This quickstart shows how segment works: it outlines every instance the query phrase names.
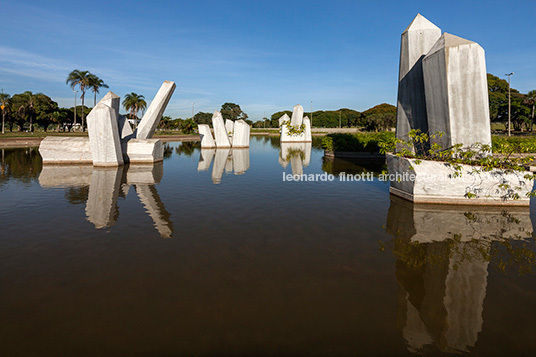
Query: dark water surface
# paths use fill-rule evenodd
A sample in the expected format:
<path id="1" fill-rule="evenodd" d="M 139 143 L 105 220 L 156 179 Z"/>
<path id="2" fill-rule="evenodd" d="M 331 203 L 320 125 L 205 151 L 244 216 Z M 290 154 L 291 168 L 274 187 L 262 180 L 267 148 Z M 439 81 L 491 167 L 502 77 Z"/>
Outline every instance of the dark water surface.
<path id="1" fill-rule="evenodd" d="M 201 151 L 196 143 L 170 143 L 163 165 L 97 169 L 87 166 L 42 166 L 37 149 L 1 149 L 0 197 L 0 356 L 51 355 L 394 355 L 458 353 L 481 355 L 532 355 L 536 354 L 536 306 L 535 243 L 531 235 L 536 217 L 527 209 L 516 209 L 414 205 L 389 196 L 388 183 L 379 180 L 352 182 L 283 182 L 283 173 L 324 174 L 382 172 L 382 165 L 323 159 L 319 146 L 280 148 L 277 138 L 253 137 L 250 150 Z"/>

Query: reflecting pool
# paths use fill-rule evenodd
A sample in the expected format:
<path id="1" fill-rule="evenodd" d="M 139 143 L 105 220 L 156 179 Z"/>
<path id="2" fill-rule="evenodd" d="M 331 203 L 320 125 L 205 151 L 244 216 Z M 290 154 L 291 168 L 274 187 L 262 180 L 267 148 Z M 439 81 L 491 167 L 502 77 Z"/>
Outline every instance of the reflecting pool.
<path id="1" fill-rule="evenodd" d="M 250 149 L 201 150 L 196 142 L 168 143 L 163 164 L 99 168 L 88 166 L 42 166 L 37 148 L 1 149 L 0 186 L 0 350 L 3 355 L 430 355 L 445 353 L 491 355 L 533 355 L 536 351 L 536 250 L 533 236 L 535 216 L 528 208 L 415 205 L 388 195 L 389 183 L 378 180 L 384 164 L 324 158 L 317 139 L 312 145 L 280 145 L 277 137 L 252 137 Z M 334 181 L 284 181 L 284 174 L 334 174 Z M 375 180 L 341 181 L 336 177 L 341 174 L 371 173 Z"/>

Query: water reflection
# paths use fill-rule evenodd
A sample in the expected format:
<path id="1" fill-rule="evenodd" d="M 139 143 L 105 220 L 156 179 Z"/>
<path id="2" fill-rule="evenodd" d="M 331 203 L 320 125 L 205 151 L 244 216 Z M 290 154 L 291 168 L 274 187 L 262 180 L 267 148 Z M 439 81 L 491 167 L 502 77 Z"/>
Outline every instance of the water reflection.
<path id="1" fill-rule="evenodd" d="M 75 165 L 69 166 L 44 165 L 39 176 L 39 182 L 42 187 L 57 187 L 66 188 L 66 196 L 69 202 L 74 204 L 86 202 L 86 218 L 98 229 L 112 226 L 117 222 L 119 215 L 118 198 L 127 196 L 130 186 L 134 186 L 137 195 L 154 223 L 156 229 L 163 238 L 171 238 L 173 231 L 173 224 L 167 211 L 154 185 L 159 183 L 163 175 L 163 163 L 157 163 L 153 165 L 126 166 L 110 168 L 99 168 L 88 165 L 80 166 Z"/>
<path id="2" fill-rule="evenodd" d="M 310 142 L 304 143 L 299 142 L 295 143 L 280 143 L 280 151 L 279 162 L 283 168 L 286 168 L 290 162 L 293 175 L 299 175 L 303 174 L 304 167 L 308 167 L 311 159 L 312 143 Z"/>
<path id="3" fill-rule="evenodd" d="M 200 156 L 197 171 L 208 171 L 213 160 L 214 162 L 212 172 L 212 180 L 214 184 L 219 184 L 221 182 L 224 171 L 227 173 L 234 173 L 236 175 L 242 175 L 249 169 L 250 163 L 249 148 L 234 148 L 208 149 L 204 148 L 200 150 Z"/>
<path id="4" fill-rule="evenodd" d="M 483 304 L 486 293 L 489 262 L 499 261 L 498 265 L 516 265 L 522 271 L 534 266 L 534 244 L 526 239 L 532 235 L 533 229 L 528 208 L 516 208 L 506 211 L 499 207 L 471 207 L 418 205 L 392 196 L 387 219 L 387 231 L 395 236 L 394 241 L 387 244 L 396 256 L 396 276 L 398 287 L 397 325 L 407 343 L 408 350 L 415 353 L 423 353 L 435 350 L 451 353 L 467 352 L 475 345 L 483 325 Z M 511 239 L 517 240 L 517 244 L 512 244 Z"/>

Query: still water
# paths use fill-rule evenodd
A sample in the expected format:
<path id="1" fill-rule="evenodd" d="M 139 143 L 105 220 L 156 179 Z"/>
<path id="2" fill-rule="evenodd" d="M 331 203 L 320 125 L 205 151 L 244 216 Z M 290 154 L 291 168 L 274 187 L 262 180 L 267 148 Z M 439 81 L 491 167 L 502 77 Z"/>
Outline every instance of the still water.
<path id="1" fill-rule="evenodd" d="M 384 165 L 324 159 L 317 141 L 311 146 L 280 146 L 277 137 L 253 137 L 250 149 L 228 150 L 200 150 L 197 143 L 169 143 L 163 164 L 98 170 L 88 166 L 42 166 L 36 148 L 2 150 L 0 180 L 0 352 L 1 356 L 56 355 L 436 355 L 446 353 L 488 355 L 534 355 L 536 351 L 536 250 L 532 232 L 536 217 L 527 209 L 516 209 L 415 205 L 389 196 L 387 183 L 376 179 Z M 374 173 L 374 181 L 283 182 L 283 172 L 309 174 Z"/>

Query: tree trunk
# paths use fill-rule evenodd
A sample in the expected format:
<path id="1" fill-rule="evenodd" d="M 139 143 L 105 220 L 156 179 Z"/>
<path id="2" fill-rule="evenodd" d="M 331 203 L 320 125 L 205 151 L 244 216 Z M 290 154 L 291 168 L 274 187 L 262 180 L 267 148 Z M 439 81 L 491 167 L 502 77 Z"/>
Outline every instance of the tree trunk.
<path id="1" fill-rule="evenodd" d="M 85 132 L 85 128 L 84 124 L 85 120 L 85 112 L 84 108 L 85 98 L 85 92 L 82 92 L 82 97 L 81 95 L 82 103 L 82 117 L 81 122 L 82 132 Z"/>

